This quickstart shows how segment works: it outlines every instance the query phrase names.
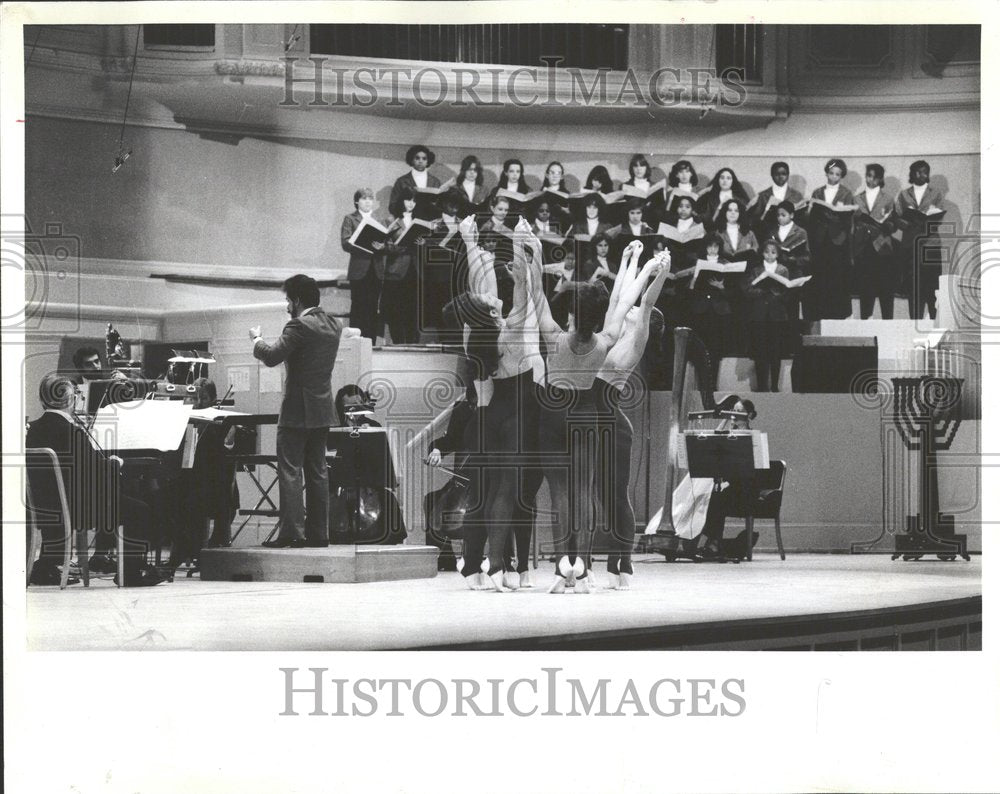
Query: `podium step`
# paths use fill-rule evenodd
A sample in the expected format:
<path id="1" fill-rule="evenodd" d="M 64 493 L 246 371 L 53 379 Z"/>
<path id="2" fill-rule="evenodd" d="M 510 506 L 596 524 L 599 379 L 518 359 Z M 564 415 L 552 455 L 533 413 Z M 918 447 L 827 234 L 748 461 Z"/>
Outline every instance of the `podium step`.
<path id="1" fill-rule="evenodd" d="M 402 545 L 390 546 L 362 546 L 342 545 L 323 548 L 284 549 L 250 548 L 203 549 L 199 558 L 201 581 L 353 583 L 430 578 L 436 577 L 439 550 L 431 546 Z"/>

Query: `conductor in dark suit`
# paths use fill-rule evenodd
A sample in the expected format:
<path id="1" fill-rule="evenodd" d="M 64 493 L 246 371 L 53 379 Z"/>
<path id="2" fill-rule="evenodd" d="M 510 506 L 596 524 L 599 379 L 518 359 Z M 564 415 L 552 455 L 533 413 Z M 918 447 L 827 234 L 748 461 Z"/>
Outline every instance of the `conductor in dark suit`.
<path id="1" fill-rule="evenodd" d="M 311 546 L 324 547 L 328 545 L 329 488 L 325 456 L 328 428 L 337 424 L 331 381 L 331 375 L 337 354 L 341 332 L 341 323 L 319 307 L 319 289 L 314 279 L 300 274 L 288 278 L 283 285 L 290 317 L 279 338 L 272 346 L 261 339 L 259 326 L 249 329 L 254 343 L 253 355 L 270 368 L 284 362 L 286 368 L 285 389 L 279 416 L 276 449 L 279 483 L 280 531 L 277 538 L 263 545 L 274 548 Z M 302 510 L 303 470 L 305 474 L 306 505 Z"/>

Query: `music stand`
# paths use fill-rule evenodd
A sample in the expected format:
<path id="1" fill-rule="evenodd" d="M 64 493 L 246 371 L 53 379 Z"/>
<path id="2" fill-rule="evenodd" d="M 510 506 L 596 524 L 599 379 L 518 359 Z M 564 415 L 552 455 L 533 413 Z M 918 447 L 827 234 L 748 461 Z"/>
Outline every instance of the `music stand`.
<path id="1" fill-rule="evenodd" d="M 745 519 L 747 542 L 747 560 L 752 561 L 753 531 L 753 502 L 752 485 L 757 467 L 756 463 L 761 457 L 767 442 L 759 431 L 735 430 L 714 432 L 700 431 L 686 431 L 684 435 L 690 477 L 720 479 L 733 483 L 740 483 Z"/>
<path id="2" fill-rule="evenodd" d="M 348 428 L 331 428 L 328 434 L 326 455 L 330 481 L 341 488 L 351 484 L 355 487 L 354 510 L 350 512 L 348 525 L 350 541 L 356 543 L 360 520 L 361 487 L 394 488 L 397 483 L 385 428 L 352 427 Z"/>
<path id="3" fill-rule="evenodd" d="M 156 390 L 156 381 L 139 379 L 121 379 L 103 378 L 84 382 L 86 406 L 85 410 L 91 422 L 99 410 L 109 405 L 143 399 Z"/>

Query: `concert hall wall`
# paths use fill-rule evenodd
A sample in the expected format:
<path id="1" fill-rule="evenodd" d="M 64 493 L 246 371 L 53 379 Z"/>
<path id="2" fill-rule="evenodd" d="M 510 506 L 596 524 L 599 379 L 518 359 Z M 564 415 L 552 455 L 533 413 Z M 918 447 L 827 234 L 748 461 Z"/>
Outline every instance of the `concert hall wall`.
<path id="1" fill-rule="evenodd" d="M 495 184 L 502 160 L 516 156 L 524 161 L 529 184 L 536 187 L 549 160 L 558 159 L 564 164 L 570 188 L 577 186 L 594 164 L 607 164 L 614 179 L 627 178 L 627 160 L 634 151 L 646 153 L 657 176 L 682 156 L 692 160 L 704 186 L 719 167 L 730 166 L 752 194 L 769 185 L 769 165 L 777 158 L 790 162 L 793 188 L 810 191 L 822 184 L 824 163 L 831 156 L 844 157 L 850 167 L 846 182 L 855 192 L 862 187 L 864 164 L 877 160 L 885 166 L 889 191 L 905 188 L 908 163 L 921 157 L 932 164 L 932 185 L 945 191 L 947 216 L 963 229 L 979 206 L 978 113 L 962 112 L 925 118 L 906 113 L 861 116 L 844 113 L 809 114 L 771 123 L 767 128 L 736 131 L 723 127 L 627 126 L 620 129 L 568 125 L 551 131 L 534 125 L 505 125 L 502 149 L 492 126 L 424 123 L 407 127 L 380 117 L 352 116 L 353 141 L 241 138 L 235 145 L 177 129 L 129 127 L 133 156 L 119 172 L 112 175 L 107 152 L 117 130 L 111 125 L 38 116 L 29 118 L 26 146 L 28 220 L 37 228 L 46 223 L 60 223 L 65 234 L 80 236 L 81 252 L 89 268 L 125 274 L 129 262 L 176 264 L 203 275 L 240 275 L 252 267 L 278 271 L 322 270 L 332 275 L 347 268 L 338 233 L 344 215 L 353 211 L 352 194 L 359 187 L 372 186 L 383 214 L 392 182 L 407 170 L 402 158 L 410 142 L 424 142 L 436 151 L 437 162 L 430 171 L 443 179 L 452 177 L 463 155 L 475 152 L 483 162 L 489 184 Z"/>

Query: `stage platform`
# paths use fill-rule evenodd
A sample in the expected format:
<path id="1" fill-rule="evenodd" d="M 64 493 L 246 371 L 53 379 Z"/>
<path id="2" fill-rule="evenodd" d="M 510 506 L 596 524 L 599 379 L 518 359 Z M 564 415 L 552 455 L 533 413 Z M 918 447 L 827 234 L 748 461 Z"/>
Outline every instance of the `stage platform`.
<path id="1" fill-rule="evenodd" d="M 401 545 L 334 545 L 321 548 L 271 549 L 257 547 L 204 549 L 200 558 L 200 577 L 202 581 L 241 582 L 352 583 L 364 583 L 432 578 L 436 575 L 439 550 L 434 546 Z"/>
<path id="2" fill-rule="evenodd" d="M 212 582 L 183 578 L 149 589 L 118 589 L 106 578 L 66 589 L 29 587 L 27 591 L 27 646 L 33 650 L 321 650 L 466 649 L 512 650 L 601 649 L 979 650 L 982 645 L 981 556 L 969 562 L 892 562 L 887 555 L 792 555 L 785 561 L 762 552 L 751 563 L 729 564 L 666 563 L 657 555 L 637 556 L 632 590 L 550 595 L 544 592 L 552 576 L 548 563 L 535 571 L 536 588 L 506 594 L 468 591 L 457 573 L 442 573 L 431 579 L 350 584 Z"/>

